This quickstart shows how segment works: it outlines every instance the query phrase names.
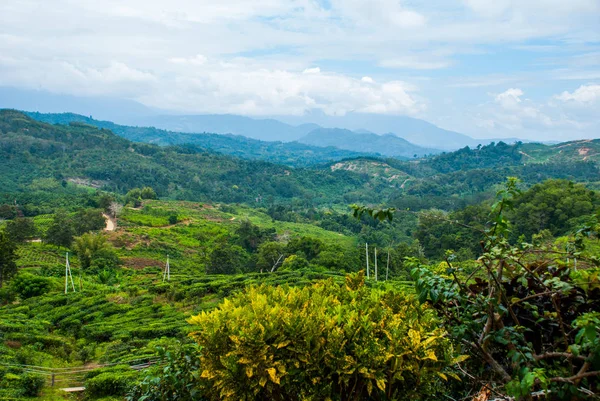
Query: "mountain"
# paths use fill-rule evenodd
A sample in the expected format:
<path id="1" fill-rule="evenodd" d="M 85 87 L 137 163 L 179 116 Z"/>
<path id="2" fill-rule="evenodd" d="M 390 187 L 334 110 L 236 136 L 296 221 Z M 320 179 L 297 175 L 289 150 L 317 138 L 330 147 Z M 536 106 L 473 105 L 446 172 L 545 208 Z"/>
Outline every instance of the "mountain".
<path id="1" fill-rule="evenodd" d="M 150 126 L 172 131 L 189 133 L 208 132 L 220 134 L 232 134 L 245 136 L 249 138 L 257 139 L 265 141 L 275 141 L 288 142 L 296 140 L 318 127 L 316 124 L 303 124 L 298 126 L 294 126 L 286 124 L 274 119 L 257 119 L 236 115 L 224 114 L 222 115 L 164 115 L 138 118 L 134 119 L 137 125 Z"/>
<path id="2" fill-rule="evenodd" d="M 333 129 L 319 128 L 311 132 L 298 140 L 298 142 L 316 146 L 332 146 L 342 149 L 353 151 L 360 151 L 372 153 L 378 153 L 386 156 L 411 158 L 415 156 L 420 157 L 430 154 L 441 153 L 441 151 L 436 149 L 420 147 L 392 134 L 383 135 L 379 135 L 371 133 L 359 133 L 343 129 Z"/>
<path id="3" fill-rule="evenodd" d="M 343 116 L 330 116 L 318 111 L 314 111 L 302 117 L 281 117 L 280 120 L 292 124 L 299 124 L 305 121 L 310 121 L 323 127 L 332 128 L 343 128 L 361 133 L 370 132 L 380 134 L 392 133 L 414 144 L 425 147 L 446 150 L 455 150 L 467 146 L 475 147 L 479 144 L 487 144 L 492 141 L 488 139 L 475 139 L 463 134 L 443 129 L 423 120 L 405 116 L 400 116 L 362 113 L 348 113 Z"/>
<path id="4" fill-rule="evenodd" d="M 198 201 L 263 203 L 288 202 L 297 199 L 314 204 L 347 204 L 363 199 L 389 196 L 393 190 L 388 182 L 372 182 L 368 176 L 345 170 L 336 171 L 293 168 L 260 161 L 245 160 L 201 150 L 196 147 L 183 145 L 162 147 L 151 144 L 129 142 L 107 129 L 101 129 L 87 124 L 74 122 L 69 125 L 53 125 L 36 121 L 22 113 L 11 110 L 0 110 L 0 159 L 3 163 L 0 178 L 0 196 L 29 204 L 32 198 L 49 199 L 57 195 L 68 182 L 82 183 L 91 187 L 122 193 L 137 187 L 152 186 L 162 198 Z"/>
<path id="5" fill-rule="evenodd" d="M 358 113 L 348 113 L 343 116 L 330 116 L 320 111 L 311 111 L 303 116 L 276 116 L 260 119 L 234 115 L 177 115 L 164 110 L 154 109 L 132 100 L 106 97 L 83 97 L 60 94 L 39 90 L 27 90 L 0 86 L 0 108 L 6 108 L 37 111 L 44 113 L 60 113 L 66 110 L 79 114 L 130 126 L 154 127 L 170 131 L 192 133 L 211 132 L 209 133 L 241 135 L 258 140 L 288 142 L 297 140 L 318 128 L 341 128 L 361 133 L 370 132 L 378 134 L 392 133 L 412 143 L 423 147 L 446 150 L 454 150 L 467 146 L 475 147 L 479 144 L 489 144 L 492 140 L 475 139 L 453 131 L 445 130 L 425 121 L 411 117 Z"/>
<path id="6" fill-rule="evenodd" d="M 85 123 L 96 127 L 109 129 L 116 134 L 131 141 L 150 143 L 163 146 L 187 144 L 195 145 L 200 148 L 224 154 L 251 160 L 261 160 L 295 167 L 310 166 L 348 158 L 353 158 L 361 156 L 376 156 L 366 151 L 357 151 L 343 150 L 333 147 L 321 147 L 295 142 L 269 142 L 253 139 L 238 135 L 205 133 L 197 134 L 173 132 L 151 127 L 135 127 L 116 124 L 112 122 L 98 120 L 72 113 L 49 114 L 33 112 L 24 112 L 35 120 L 53 124 L 62 124 L 67 125 L 74 122 Z"/>

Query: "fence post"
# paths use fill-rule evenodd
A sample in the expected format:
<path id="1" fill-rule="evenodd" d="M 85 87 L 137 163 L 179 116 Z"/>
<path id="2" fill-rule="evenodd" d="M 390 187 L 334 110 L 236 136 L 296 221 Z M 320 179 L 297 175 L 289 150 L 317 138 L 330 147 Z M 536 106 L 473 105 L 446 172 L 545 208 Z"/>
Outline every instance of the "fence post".
<path id="1" fill-rule="evenodd" d="M 56 374 L 52 373 L 51 378 L 51 386 L 54 387 L 55 381 L 55 375 Z"/>

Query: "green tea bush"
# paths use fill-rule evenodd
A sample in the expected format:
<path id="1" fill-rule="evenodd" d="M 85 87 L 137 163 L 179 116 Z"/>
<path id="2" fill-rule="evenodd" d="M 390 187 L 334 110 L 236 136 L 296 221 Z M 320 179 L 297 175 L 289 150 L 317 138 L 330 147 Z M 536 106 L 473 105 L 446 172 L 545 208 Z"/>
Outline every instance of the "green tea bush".
<path id="1" fill-rule="evenodd" d="M 31 274 L 27 273 L 21 273 L 11 281 L 11 286 L 16 293 L 22 298 L 24 299 L 45 294 L 49 290 L 51 283 L 49 279 Z"/>
<path id="2" fill-rule="evenodd" d="M 124 396 L 135 382 L 137 374 L 137 372 L 120 372 L 116 373 L 110 372 L 105 372 L 85 381 L 85 385 L 87 394 L 92 397 L 113 396 Z"/>
<path id="3" fill-rule="evenodd" d="M 30 397 L 38 397 L 45 383 L 45 379 L 43 376 L 30 373 L 24 373 L 20 378 L 20 385 L 23 396 Z"/>

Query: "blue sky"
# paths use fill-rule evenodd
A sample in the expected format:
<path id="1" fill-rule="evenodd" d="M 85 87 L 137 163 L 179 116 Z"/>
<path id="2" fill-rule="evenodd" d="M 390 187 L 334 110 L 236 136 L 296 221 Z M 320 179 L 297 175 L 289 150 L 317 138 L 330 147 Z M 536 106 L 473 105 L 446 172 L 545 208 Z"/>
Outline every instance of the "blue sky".
<path id="1" fill-rule="evenodd" d="M 334 116 L 350 113 L 409 115 L 476 137 L 514 137 L 549 140 L 600 137 L 600 0 L 466 0 L 462 1 L 366 0 L 169 0 L 1 0 L 0 5 L 0 85 L 43 90 L 82 96 L 108 96 L 132 99 L 152 107 L 183 113 L 230 113 L 254 116 L 300 116 L 315 109 Z"/>

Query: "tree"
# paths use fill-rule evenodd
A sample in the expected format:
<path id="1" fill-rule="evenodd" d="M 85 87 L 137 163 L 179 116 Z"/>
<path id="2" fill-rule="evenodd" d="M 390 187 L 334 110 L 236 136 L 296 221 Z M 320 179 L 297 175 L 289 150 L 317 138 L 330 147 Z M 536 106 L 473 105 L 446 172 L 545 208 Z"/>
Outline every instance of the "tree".
<path id="1" fill-rule="evenodd" d="M 302 256 L 309 261 L 310 261 L 319 255 L 324 245 L 323 242 L 318 239 L 310 237 L 296 237 L 291 240 L 287 245 L 287 250 L 288 254 L 297 254 Z"/>
<path id="2" fill-rule="evenodd" d="M 75 234 L 80 235 L 91 231 L 95 231 L 102 230 L 105 226 L 106 222 L 104 217 L 101 211 L 96 209 L 82 209 L 76 213 L 73 217 L 73 221 Z"/>
<path id="3" fill-rule="evenodd" d="M 310 265 L 308 261 L 304 257 L 296 255 L 291 255 L 286 258 L 283 262 L 281 268 L 282 271 L 294 271 L 308 268 Z"/>
<path id="4" fill-rule="evenodd" d="M 156 193 L 153 188 L 149 187 L 145 187 L 141 189 L 140 194 L 141 199 L 156 199 L 158 198 Z"/>
<path id="5" fill-rule="evenodd" d="M 8 280 L 17 273 L 17 268 L 16 261 L 17 257 L 16 252 L 16 245 L 5 233 L 0 231 L 0 288 L 2 288 L 4 282 Z"/>
<path id="6" fill-rule="evenodd" d="M 258 226 L 253 224 L 248 220 L 244 220 L 236 230 L 235 233 L 239 238 L 238 243 L 245 249 L 250 252 L 255 252 L 263 241 L 274 239 L 276 233 L 274 229 L 269 229 L 263 230 Z"/>
<path id="7" fill-rule="evenodd" d="M 259 246 L 258 251 L 258 257 L 257 266 L 261 272 L 268 271 L 272 272 L 276 270 L 283 262 L 285 258 L 285 245 L 279 242 L 264 242 Z"/>
<path id="8" fill-rule="evenodd" d="M 9 221 L 6 224 L 5 231 L 11 240 L 18 243 L 23 242 L 27 239 L 32 237 L 36 235 L 36 230 L 35 225 L 32 219 L 19 217 Z"/>
<path id="9" fill-rule="evenodd" d="M 210 254 L 208 263 L 206 266 L 206 274 L 232 274 L 241 273 L 247 267 L 248 257 L 243 248 L 237 245 L 217 245 Z"/>
<path id="10" fill-rule="evenodd" d="M 92 263 L 102 259 L 102 268 L 107 268 L 114 267 L 117 259 L 115 254 L 110 245 L 102 234 L 98 234 L 86 233 L 79 237 L 75 238 L 73 248 L 79 259 L 82 268 L 86 269 L 90 267 Z"/>
<path id="11" fill-rule="evenodd" d="M 444 268 L 446 275 L 435 274 L 429 266 L 422 266 L 415 260 L 412 272 L 420 301 L 431 305 L 436 309 L 451 337 L 465 346 L 472 358 L 467 367 L 473 377 L 472 384 L 480 389 L 482 385 L 496 392 L 505 393 L 520 400 L 531 400 L 533 392 L 541 392 L 545 399 L 558 400 L 583 399 L 597 391 L 600 374 L 600 295 L 600 261 L 596 257 L 584 258 L 582 254 L 583 238 L 574 238 L 567 248 L 567 252 L 547 246 L 541 242 L 523 243 L 513 245 L 509 242 L 510 226 L 506 216 L 514 206 L 519 192 L 516 187 L 516 179 L 509 179 L 505 189 L 498 193 L 499 199 L 492 207 L 489 226 L 484 231 L 483 252 L 474 271 L 466 275 L 454 264 L 452 252 L 448 252 Z M 569 261 L 578 258 L 577 268 Z"/>
<path id="12" fill-rule="evenodd" d="M 55 214 L 52 222 L 45 234 L 44 241 L 57 246 L 70 247 L 72 243 L 75 232 L 72 218 L 62 211 Z"/>

